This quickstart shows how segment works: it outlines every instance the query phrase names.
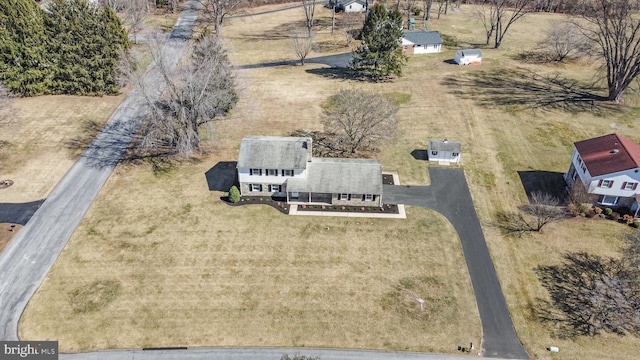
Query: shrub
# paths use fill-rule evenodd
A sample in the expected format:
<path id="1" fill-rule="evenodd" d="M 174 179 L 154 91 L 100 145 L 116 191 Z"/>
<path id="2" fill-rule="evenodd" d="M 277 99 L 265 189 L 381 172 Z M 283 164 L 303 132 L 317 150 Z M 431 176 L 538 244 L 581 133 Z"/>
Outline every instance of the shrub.
<path id="1" fill-rule="evenodd" d="M 608 216 L 612 215 L 613 211 L 611 208 L 605 208 L 604 213 L 606 213 L 604 214 Z"/>
<path id="2" fill-rule="evenodd" d="M 615 221 L 618 221 L 620 218 L 621 217 L 619 213 L 615 212 L 614 211 L 611 215 L 611 219 Z"/>
<path id="3" fill-rule="evenodd" d="M 624 214 L 623 217 L 624 222 L 629 225 L 631 225 L 634 221 L 634 217 L 628 214 Z"/>
<path id="4" fill-rule="evenodd" d="M 229 196 L 229 200 L 233 203 L 237 203 L 240 199 L 240 193 L 237 187 L 235 185 L 230 188 L 228 196 Z"/>
<path id="5" fill-rule="evenodd" d="M 640 220 L 636 220 L 630 225 L 635 228 L 640 228 Z"/>
<path id="6" fill-rule="evenodd" d="M 602 214 L 603 210 L 603 209 L 599 207 L 595 207 L 593 208 L 595 213 L 599 215 Z"/>

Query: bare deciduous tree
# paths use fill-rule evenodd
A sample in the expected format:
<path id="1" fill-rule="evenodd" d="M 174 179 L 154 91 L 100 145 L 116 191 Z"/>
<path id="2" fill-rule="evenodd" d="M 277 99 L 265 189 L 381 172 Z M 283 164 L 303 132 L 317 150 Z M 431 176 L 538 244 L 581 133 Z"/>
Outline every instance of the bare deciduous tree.
<path id="1" fill-rule="evenodd" d="M 570 187 L 567 196 L 567 201 L 569 205 L 569 210 L 576 213 L 575 215 L 578 215 L 582 213 L 586 213 L 595 201 L 596 195 L 590 194 L 580 180 L 575 180 Z"/>
<path id="2" fill-rule="evenodd" d="M 202 4 L 201 17 L 205 27 L 205 34 L 209 26 L 213 25 L 214 31 L 217 38 L 222 38 L 223 34 L 223 24 L 226 16 L 233 14 L 238 12 L 243 4 L 243 0 L 197 0 Z"/>
<path id="3" fill-rule="evenodd" d="M 294 51 L 297 57 L 300 61 L 300 64 L 303 65 L 305 60 L 312 50 L 314 41 L 312 36 L 309 36 L 307 31 L 299 29 L 294 29 L 291 36 L 293 44 Z"/>
<path id="4" fill-rule="evenodd" d="M 548 224 L 559 220 L 565 217 L 565 212 L 563 208 L 559 206 L 559 200 L 551 195 L 539 192 L 534 192 L 530 198 L 529 204 L 522 207 L 522 213 L 501 212 L 497 214 L 497 224 L 499 228 L 509 234 L 520 236 L 525 233 L 536 232 L 540 232 Z"/>
<path id="5" fill-rule="evenodd" d="M 137 35 L 139 31 L 143 29 L 145 20 L 148 15 L 148 0 L 128 0 L 124 6 L 125 20 L 128 26 L 128 32 L 133 35 L 134 39 L 134 43 L 138 44 L 137 43 Z"/>
<path id="6" fill-rule="evenodd" d="M 432 18 L 430 16 L 433 3 L 433 0 L 423 0 L 423 12 L 424 12 L 423 16 L 423 20 L 428 21 Z"/>
<path id="7" fill-rule="evenodd" d="M 416 4 L 418 0 L 405 0 L 403 4 L 403 9 L 406 16 L 407 29 L 408 28 L 410 28 L 410 19 L 413 15 L 414 12 L 416 8 Z"/>
<path id="8" fill-rule="evenodd" d="M 104 6 L 110 7 L 110 8 L 116 12 L 122 11 L 128 1 L 126 0 L 101 0 L 100 4 Z"/>
<path id="9" fill-rule="evenodd" d="M 484 27 L 486 32 L 486 43 L 488 46 L 493 36 L 494 39 L 494 48 L 499 48 L 505 36 L 511 25 L 533 10 L 534 0 L 488 0 L 486 1 L 477 1 L 475 8 L 475 16 L 480 20 Z"/>
<path id="10" fill-rule="evenodd" d="M 187 157 L 200 149 L 200 131 L 212 131 L 212 122 L 223 117 L 237 102 L 236 88 L 231 65 L 223 48 L 215 38 L 205 36 L 195 44 L 187 60 L 175 67 L 168 64 L 162 51 L 163 47 L 161 43 L 150 43 L 150 51 L 156 68 L 166 83 L 166 88 L 156 101 L 151 100 L 155 97 L 149 95 L 157 89 L 145 88 L 140 71 L 136 71 L 135 66 L 130 68 L 129 79 L 140 88 L 150 106 L 151 114 L 143 127 L 143 135 L 142 150 L 154 154 L 169 154 Z"/>
<path id="11" fill-rule="evenodd" d="M 546 31 L 546 37 L 540 45 L 546 50 L 553 60 L 561 62 L 567 58 L 571 58 L 575 56 L 579 53 L 588 51 L 590 47 L 587 40 L 574 24 L 570 23 L 567 23 L 552 27 Z"/>
<path id="12" fill-rule="evenodd" d="M 640 8 L 640 2 L 636 0 L 582 0 L 580 4 L 574 11 L 579 12 L 587 22 L 587 26 L 577 22 L 576 24 L 584 35 L 600 50 L 606 73 L 608 92 L 607 100 L 619 102 L 625 91 L 633 82 L 640 73 L 640 19 L 637 15 Z"/>
<path id="13" fill-rule="evenodd" d="M 335 134 L 336 147 L 353 154 L 363 149 L 374 147 L 382 142 L 394 140 L 397 135 L 397 121 L 396 114 L 398 110 L 398 106 L 384 96 L 376 93 L 359 90 L 341 90 L 327 101 L 323 109 L 323 123 L 325 127 L 325 132 Z"/>
<path id="14" fill-rule="evenodd" d="M 312 37 L 313 33 L 313 27 L 315 8 L 316 4 L 316 0 L 302 0 L 302 3 L 305 14 L 306 21 L 306 25 L 309 37 Z"/>

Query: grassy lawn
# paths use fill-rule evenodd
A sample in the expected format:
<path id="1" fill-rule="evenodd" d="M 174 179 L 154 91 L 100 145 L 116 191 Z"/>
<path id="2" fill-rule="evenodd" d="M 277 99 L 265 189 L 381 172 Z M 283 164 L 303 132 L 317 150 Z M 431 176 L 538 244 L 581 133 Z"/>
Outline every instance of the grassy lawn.
<path id="1" fill-rule="evenodd" d="M 637 99 L 630 94 L 623 105 L 613 106 L 552 100 L 572 97 L 549 84 L 548 78 L 575 80 L 578 88 L 597 77 L 594 66 L 586 62 L 544 65 L 528 64 L 514 60 L 521 52 L 536 49 L 545 28 L 563 19 L 558 14 L 534 14 L 513 25 L 499 50 L 483 49 L 484 62 L 482 66 L 460 67 L 447 63 L 455 48 L 436 55 L 412 56 L 402 78 L 378 85 L 334 77 L 318 64 L 270 66 L 237 71 L 241 100 L 229 119 L 219 124 L 209 146 L 215 151 L 160 175 L 145 167 L 119 166 L 25 312 L 20 330 L 23 338 L 58 339 L 63 350 L 189 345 L 228 346 L 254 345 L 343 347 L 451 352 L 460 344 L 480 343 L 480 325 L 458 239 L 450 225 L 436 213 L 409 207 L 407 220 L 362 220 L 282 216 L 270 207 L 227 207 L 219 202 L 220 193 L 208 191 L 204 173 L 219 161 L 235 160 L 241 138 L 246 135 L 286 135 L 298 129 L 321 130 L 320 103 L 340 89 L 360 88 L 411 94 L 399 113 L 402 136 L 397 143 L 374 154 L 388 171 L 397 171 L 403 184 L 429 184 L 425 163 L 410 156 L 413 149 L 425 149 L 428 140 L 445 138 L 463 142 L 462 162 L 519 338 L 534 358 L 547 357 L 546 346 L 560 346 L 561 352 L 552 356 L 561 359 L 606 358 L 632 359 L 639 344 L 638 338 L 611 336 L 560 340 L 535 315 L 537 305 L 547 296 L 534 271 L 538 265 L 558 264 L 564 252 L 582 250 L 603 255 L 614 255 L 625 227 L 607 221 L 567 220 L 544 229 L 544 233 L 518 239 L 503 237 L 492 225 L 496 210 L 514 210 L 527 199 L 520 174 L 557 176 L 568 169 L 573 142 L 615 131 L 637 141 Z M 224 31 L 231 59 L 236 66 L 294 60 L 288 26 L 303 22 L 302 8 L 262 16 L 231 19 Z M 472 19 L 472 7 L 463 5 L 461 10 L 429 23 L 429 28 L 454 37 L 465 47 L 484 42 L 482 25 Z M 317 26 L 316 37 L 326 51 L 309 57 L 347 51 L 340 32 L 332 35 L 327 27 Z M 321 24 L 331 23 L 328 9 L 316 9 Z M 419 311 L 411 293 L 426 300 L 425 311 Z M 276 6 L 251 9 L 259 13 Z"/>
<path id="2" fill-rule="evenodd" d="M 30 98 L 17 98 L 14 102 L 16 116 L 11 125 L 4 127 L 0 133 L 0 172 L 2 179 L 11 179 L 15 184 L 5 189 L 0 189 L 0 202 L 26 202 L 45 198 L 70 167 L 81 151 L 75 146 L 85 142 L 86 135 L 91 129 L 104 124 L 122 100 L 122 96 L 87 97 L 71 96 L 42 96 Z"/>

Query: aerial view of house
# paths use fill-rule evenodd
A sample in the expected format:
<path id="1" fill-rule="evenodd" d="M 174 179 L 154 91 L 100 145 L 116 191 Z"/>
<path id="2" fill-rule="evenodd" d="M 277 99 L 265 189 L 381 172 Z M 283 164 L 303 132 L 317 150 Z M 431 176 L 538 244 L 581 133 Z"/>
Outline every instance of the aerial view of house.
<path id="1" fill-rule="evenodd" d="M 566 182 L 569 187 L 578 184 L 586 189 L 588 193 L 596 195 L 598 204 L 613 208 L 628 207 L 637 218 L 640 207 L 640 190 L 638 186 L 640 179 L 640 145 L 619 134 L 615 133 L 576 142 L 569 169 L 564 176 Z"/>
<path id="2" fill-rule="evenodd" d="M 640 95 L 636 88 L 640 71 L 640 15 L 637 0 L 476 1 L 468 2 L 333 0 L 326 2 L 183 0 L 0 0 L 0 201 L 0 359 L 25 349 L 54 349 L 60 359 L 222 359 L 257 360 L 382 359 L 415 360 L 483 358 L 568 360 L 589 359 L 636 360 L 640 341 Z"/>
<path id="3" fill-rule="evenodd" d="M 322 158 L 312 156 L 313 138 L 290 137 L 247 136 L 242 139 L 237 165 L 238 176 L 241 195 L 270 195 L 276 197 L 284 197 L 288 203 L 307 204 L 357 205 L 382 206 L 382 166 L 379 161 L 370 159 Z"/>
<path id="4" fill-rule="evenodd" d="M 408 55 L 415 54 L 437 53 L 442 51 L 442 44 L 443 42 L 439 32 L 437 31 L 414 30 L 412 31 L 405 31 L 402 40 L 402 47 L 403 53 Z"/>

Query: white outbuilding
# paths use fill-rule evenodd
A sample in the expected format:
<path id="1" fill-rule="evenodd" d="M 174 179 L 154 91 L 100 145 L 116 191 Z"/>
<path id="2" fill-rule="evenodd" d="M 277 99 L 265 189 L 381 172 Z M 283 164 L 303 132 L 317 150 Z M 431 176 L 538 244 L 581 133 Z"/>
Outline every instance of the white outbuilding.
<path id="1" fill-rule="evenodd" d="M 430 140 L 428 146 L 428 160 L 440 163 L 448 164 L 453 163 L 457 164 L 460 162 L 461 154 L 461 143 L 459 142 L 448 141 L 447 139 L 441 140 Z"/>
<path id="2" fill-rule="evenodd" d="M 482 63 L 482 55 L 480 49 L 465 49 L 456 51 L 454 59 L 455 62 L 460 65 L 478 65 Z"/>

